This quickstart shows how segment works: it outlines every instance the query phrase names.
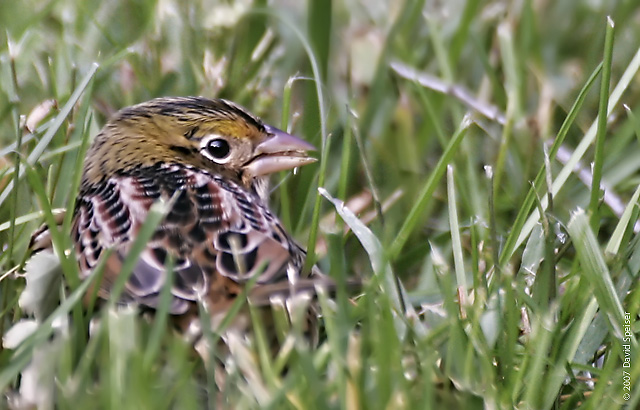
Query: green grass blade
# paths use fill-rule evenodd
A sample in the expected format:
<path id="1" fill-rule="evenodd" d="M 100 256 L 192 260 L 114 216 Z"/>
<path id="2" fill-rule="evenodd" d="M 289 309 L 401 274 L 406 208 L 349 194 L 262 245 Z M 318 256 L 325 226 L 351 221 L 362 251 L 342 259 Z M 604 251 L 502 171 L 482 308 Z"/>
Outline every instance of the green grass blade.
<path id="1" fill-rule="evenodd" d="M 472 123 L 469 118 L 465 118 L 456 132 L 452 137 L 449 143 L 419 194 L 415 203 L 404 222 L 390 248 L 389 253 L 390 260 L 395 260 L 400 254 L 412 231 L 416 229 L 420 218 L 426 206 L 431 199 L 440 180 L 445 173 L 447 165 L 451 162 L 460 144 L 464 138 L 469 127 Z"/>
<path id="2" fill-rule="evenodd" d="M 608 17 L 607 19 L 603 65 L 597 126 L 595 140 L 595 156 L 593 166 L 593 176 L 591 188 L 591 195 L 589 205 L 589 210 L 591 214 L 591 225 L 597 235 L 600 224 L 599 217 L 600 213 L 598 208 L 601 195 L 601 187 L 602 173 L 604 161 L 604 147 L 607 130 L 607 112 L 611 74 L 614 34 L 614 22 Z"/>
<path id="3" fill-rule="evenodd" d="M 456 202 L 456 194 L 454 178 L 454 170 L 453 166 L 449 165 L 447 167 L 447 184 L 449 215 L 449 221 L 451 232 L 454 262 L 457 285 L 461 292 L 465 293 L 468 288 L 464 264 L 461 239 L 460 236 L 460 228 L 458 220 L 458 214 Z"/>
<path id="4" fill-rule="evenodd" d="M 576 165 L 583 157 L 589 147 L 595 139 L 597 126 L 597 120 L 591 126 L 572 154 L 570 159 L 565 165 L 556 177 L 553 183 L 552 190 L 553 195 L 556 196 L 564 186 Z M 628 89 L 631 83 L 640 69 L 640 49 L 638 49 L 610 96 L 606 115 L 610 115 L 618 103 L 624 91 Z M 539 214 L 537 208 L 527 219 L 519 233 L 517 239 L 509 249 L 516 249 L 527 237 L 539 219 Z M 542 202 L 543 209 L 547 208 L 547 200 L 543 197 Z M 505 257 L 500 259 L 506 259 L 506 254 Z"/>
<path id="5" fill-rule="evenodd" d="M 578 210 L 573 215 L 568 225 L 569 233 L 576 247 L 581 264 L 583 276 L 593 285 L 595 295 L 601 310 L 605 313 L 608 319 L 608 323 L 615 337 L 622 338 L 623 332 L 621 327 L 624 320 L 624 311 L 603 256 L 598 244 L 594 233 L 590 228 L 586 214 L 582 210 Z M 635 336 L 633 339 L 635 344 Z"/>
<path id="6" fill-rule="evenodd" d="M 99 67 L 98 63 L 94 63 L 89 70 L 81 82 L 55 119 L 45 134 L 40 140 L 36 146 L 27 157 L 26 163 L 33 166 L 43 153 L 66 119 L 70 114 L 75 105 L 84 93 L 90 83 L 94 78 Z M 0 205 L 2 205 L 15 185 L 11 182 L 0 195 Z"/>
<path id="7" fill-rule="evenodd" d="M 638 201 L 640 197 L 640 185 L 635 191 L 625 209 L 620 219 L 613 232 L 605 249 L 605 254 L 614 255 L 618 254 L 621 250 L 620 249 L 625 232 L 629 226 L 634 209 L 638 207 Z"/>

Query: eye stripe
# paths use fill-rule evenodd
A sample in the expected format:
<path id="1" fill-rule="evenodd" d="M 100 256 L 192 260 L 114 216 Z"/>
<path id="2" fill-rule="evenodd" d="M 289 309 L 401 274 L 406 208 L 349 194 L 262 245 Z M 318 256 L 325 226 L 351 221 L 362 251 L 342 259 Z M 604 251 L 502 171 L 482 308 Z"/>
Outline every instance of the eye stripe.
<path id="1" fill-rule="evenodd" d="M 195 149 L 191 149 L 187 147 L 181 146 L 173 145 L 169 147 L 172 151 L 185 155 L 187 155 L 195 153 L 196 151 Z"/>
<path id="2" fill-rule="evenodd" d="M 197 131 L 199 130 L 199 127 L 197 126 L 195 126 L 185 133 L 184 136 L 188 139 L 192 139 Z"/>

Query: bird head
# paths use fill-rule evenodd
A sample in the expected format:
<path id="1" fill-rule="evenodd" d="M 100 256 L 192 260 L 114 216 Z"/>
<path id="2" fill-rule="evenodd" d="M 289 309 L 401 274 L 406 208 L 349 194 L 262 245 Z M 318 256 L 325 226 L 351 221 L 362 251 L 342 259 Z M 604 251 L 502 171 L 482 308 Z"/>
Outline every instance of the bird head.
<path id="1" fill-rule="evenodd" d="M 236 181 L 248 188 L 272 173 L 290 169 L 315 162 L 315 158 L 307 156 L 307 152 L 316 148 L 310 143 L 264 123 L 243 108 L 227 100 L 196 97 L 173 97 L 156 99 L 121 110 L 109 121 L 98 135 L 88 153 L 82 182 L 92 184 L 116 174 L 126 173 L 140 167 L 153 166 L 162 163 L 177 163 L 219 174 Z"/>

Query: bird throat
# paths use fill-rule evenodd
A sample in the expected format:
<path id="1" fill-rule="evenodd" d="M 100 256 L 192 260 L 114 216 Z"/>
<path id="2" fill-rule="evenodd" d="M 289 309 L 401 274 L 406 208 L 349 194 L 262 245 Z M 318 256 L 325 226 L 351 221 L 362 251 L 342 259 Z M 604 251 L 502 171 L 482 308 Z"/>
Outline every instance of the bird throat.
<path id="1" fill-rule="evenodd" d="M 270 194 L 269 189 L 270 185 L 269 176 L 261 176 L 252 178 L 250 185 L 252 190 L 261 200 L 265 205 L 268 205 L 269 195 Z"/>

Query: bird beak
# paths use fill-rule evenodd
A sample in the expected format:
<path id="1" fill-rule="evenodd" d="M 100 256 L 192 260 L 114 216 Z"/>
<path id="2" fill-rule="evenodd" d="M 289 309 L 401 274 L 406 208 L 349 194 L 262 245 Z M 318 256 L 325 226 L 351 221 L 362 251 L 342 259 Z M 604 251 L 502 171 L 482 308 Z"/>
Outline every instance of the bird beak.
<path id="1" fill-rule="evenodd" d="M 245 166 L 245 170 L 255 177 L 269 174 L 280 171 L 287 170 L 315 162 L 318 159 L 307 156 L 307 151 L 317 150 L 313 145 L 301 139 L 276 128 L 266 125 L 266 131 L 268 135 L 266 140 L 257 145 L 255 152 L 255 159 Z"/>

